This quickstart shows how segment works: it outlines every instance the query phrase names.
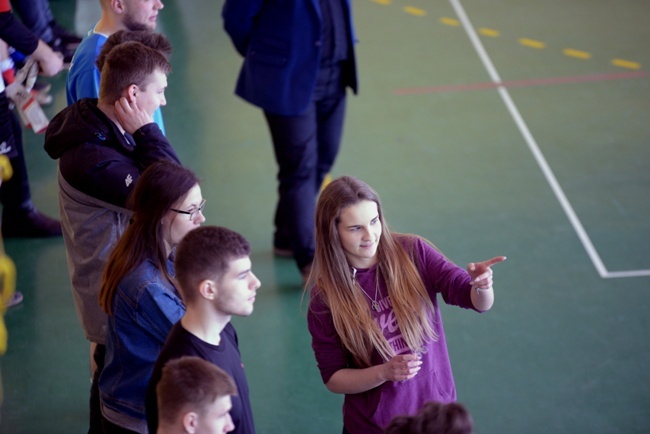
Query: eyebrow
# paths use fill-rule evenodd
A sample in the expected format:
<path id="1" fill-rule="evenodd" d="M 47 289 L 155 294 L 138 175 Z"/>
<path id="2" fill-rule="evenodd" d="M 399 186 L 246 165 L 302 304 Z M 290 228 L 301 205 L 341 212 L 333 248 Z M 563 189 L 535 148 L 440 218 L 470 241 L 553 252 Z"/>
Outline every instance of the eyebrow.
<path id="1" fill-rule="evenodd" d="M 345 227 L 347 228 L 351 228 L 363 226 L 363 224 L 355 224 L 351 225 Z M 371 222 L 379 219 L 379 215 L 378 214 L 370 220 Z"/>

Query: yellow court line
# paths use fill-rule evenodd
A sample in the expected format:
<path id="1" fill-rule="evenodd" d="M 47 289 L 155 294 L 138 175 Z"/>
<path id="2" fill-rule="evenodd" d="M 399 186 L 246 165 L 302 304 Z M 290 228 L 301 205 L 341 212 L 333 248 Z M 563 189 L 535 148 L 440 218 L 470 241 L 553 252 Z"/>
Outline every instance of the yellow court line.
<path id="1" fill-rule="evenodd" d="M 404 6 L 404 11 L 409 14 L 417 16 L 424 16 L 428 13 L 425 10 L 411 6 L 406 6 L 405 8 Z"/>
<path id="2" fill-rule="evenodd" d="M 616 58 L 611 60 L 611 64 L 618 67 L 635 70 L 641 69 L 641 64 L 632 61 Z M 589 52 L 568 48 L 561 50 L 565 56 L 586 60 L 593 58 Z M 520 45 L 537 49 L 543 49 L 547 47 L 544 42 L 527 38 L 520 38 L 518 41 Z M 426 16 L 428 11 L 412 6 L 404 6 L 403 11 L 411 15 L 418 16 Z M 488 28 L 479 28 L 478 33 L 484 36 L 491 37 L 499 37 L 501 33 L 497 30 Z M 445 25 L 456 27 L 460 27 L 460 23 L 458 19 L 447 17 L 440 17 L 439 22 Z M 379 5 L 388 5 L 392 4 L 392 0 L 371 0 Z"/>
<path id="3" fill-rule="evenodd" d="M 500 34 L 500 32 L 496 30 L 488 28 L 479 28 L 478 31 L 481 34 L 485 36 L 492 37 L 498 37 Z"/>
<path id="4" fill-rule="evenodd" d="M 586 60 L 591 58 L 591 54 L 587 52 L 579 50 L 567 48 L 563 50 L 563 54 L 564 54 L 569 57 L 572 57 Z"/>
<path id="5" fill-rule="evenodd" d="M 461 25 L 460 24 L 459 20 L 452 18 L 447 17 L 443 17 L 439 19 L 439 22 L 445 25 L 458 27 Z"/>
<path id="6" fill-rule="evenodd" d="M 621 59 L 614 59 L 610 62 L 615 66 L 616 66 L 629 69 L 637 70 L 641 68 L 641 66 L 638 62 L 629 61 Z"/>
<path id="7" fill-rule="evenodd" d="M 542 49 L 546 47 L 546 45 L 544 42 L 530 39 L 526 38 L 520 38 L 519 41 L 520 44 L 529 47 L 538 49 Z"/>

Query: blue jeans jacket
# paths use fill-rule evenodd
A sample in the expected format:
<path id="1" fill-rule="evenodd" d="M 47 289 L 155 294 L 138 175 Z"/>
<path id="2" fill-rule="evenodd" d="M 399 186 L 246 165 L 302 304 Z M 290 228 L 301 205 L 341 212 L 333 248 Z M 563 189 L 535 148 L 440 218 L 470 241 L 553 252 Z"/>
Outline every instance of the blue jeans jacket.
<path id="1" fill-rule="evenodd" d="M 131 430 L 144 433 L 147 429 L 145 413 L 145 395 L 154 364 L 171 328 L 184 314 L 185 308 L 177 291 L 161 274 L 152 261 L 145 261 L 129 274 L 123 278 L 118 287 L 113 300 L 113 314 L 109 316 L 106 344 L 105 366 L 100 376 L 99 385 L 103 416 L 113 423 Z M 173 276 L 173 263 L 169 260 L 167 265 Z"/>

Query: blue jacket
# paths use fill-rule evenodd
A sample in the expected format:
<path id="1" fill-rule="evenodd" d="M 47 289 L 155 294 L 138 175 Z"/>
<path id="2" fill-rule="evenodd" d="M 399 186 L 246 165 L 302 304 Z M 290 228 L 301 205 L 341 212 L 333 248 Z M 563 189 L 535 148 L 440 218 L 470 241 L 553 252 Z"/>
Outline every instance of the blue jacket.
<path id="1" fill-rule="evenodd" d="M 226 0 L 222 12 L 224 27 L 238 52 L 245 57 L 237 83 L 235 93 L 247 101 L 269 112 L 281 115 L 297 115 L 307 107 L 314 89 L 320 64 L 321 48 L 321 21 L 320 0 Z M 351 87 L 357 93 L 356 65 L 353 44 L 355 38 L 353 25 L 351 0 L 344 0 L 345 11 L 348 18 L 353 80 Z"/>
<path id="2" fill-rule="evenodd" d="M 121 280 L 113 299 L 113 314 L 109 316 L 106 344 L 105 365 L 99 380 L 100 395 L 103 415 L 112 422 L 127 429 L 139 432 L 146 432 L 145 399 L 147 387 L 154 365 L 172 327 L 184 314 L 185 308 L 176 290 L 161 274 L 156 265 L 150 261 L 145 261 Z M 168 260 L 168 269 L 173 272 L 173 264 Z"/>

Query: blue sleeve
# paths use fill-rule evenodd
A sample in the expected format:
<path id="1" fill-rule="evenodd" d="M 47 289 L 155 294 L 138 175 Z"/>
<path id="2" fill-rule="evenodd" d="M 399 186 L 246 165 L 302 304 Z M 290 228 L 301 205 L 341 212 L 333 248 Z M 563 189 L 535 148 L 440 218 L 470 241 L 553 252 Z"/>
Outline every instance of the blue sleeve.
<path id="1" fill-rule="evenodd" d="M 138 323 L 158 340 L 162 346 L 165 342 L 173 325 L 180 320 L 185 311 L 184 305 L 180 299 L 168 289 L 156 282 L 152 282 L 145 287 L 143 292 L 139 299 L 136 312 Z"/>
<path id="2" fill-rule="evenodd" d="M 66 80 L 66 94 L 68 106 L 84 98 L 98 98 L 100 86 L 100 72 L 95 63 L 101 49 L 108 38 L 104 35 L 93 33 L 92 28 L 84 38 L 75 53 Z"/>
<path id="3" fill-rule="evenodd" d="M 164 120 L 163 122 L 162 111 L 160 107 L 154 112 L 153 118 L 155 123 L 157 124 L 163 135 L 166 135 L 165 131 Z"/>
<path id="4" fill-rule="evenodd" d="M 66 93 L 68 106 L 84 98 L 98 98 L 100 82 L 100 76 L 98 68 L 94 67 L 91 69 L 86 69 L 78 71 L 78 73 L 69 75 L 66 85 Z"/>
<path id="5" fill-rule="evenodd" d="M 232 42 L 236 49 L 242 56 L 246 55 L 248 45 L 252 31 L 254 20 L 263 6 L 264 0 L 226 0 L 222 10 L 222 16 L 226 33 L 230 36 Z"/>

